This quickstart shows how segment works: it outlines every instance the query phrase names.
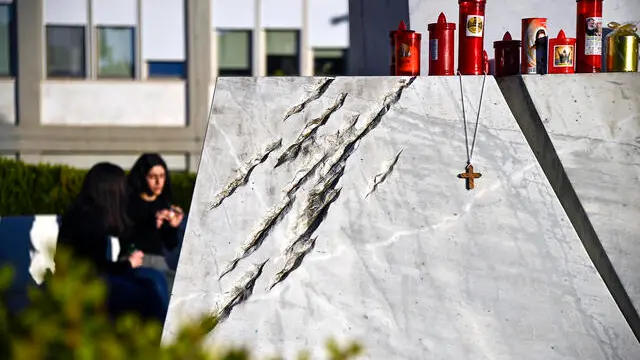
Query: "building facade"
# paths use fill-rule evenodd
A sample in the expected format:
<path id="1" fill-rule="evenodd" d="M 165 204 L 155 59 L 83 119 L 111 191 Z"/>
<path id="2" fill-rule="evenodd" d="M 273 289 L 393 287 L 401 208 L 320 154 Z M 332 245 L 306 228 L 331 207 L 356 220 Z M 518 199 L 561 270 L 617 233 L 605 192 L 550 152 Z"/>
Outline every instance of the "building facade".
<path id="1" fill-rule="evenodd" d="M 0 153 L 6 156 L 17 156 L 26 161 L 62 163 L 85 167 L 104 159 L 129 167 L 140 151 L 160 151 L 174 168 L 193 170 L 197 163 L 212 93 L 217 76 L 290 76 L 343 75 L 347 70 L 347 53 L 349 46 L 348 0 L 0 0 Z"/>

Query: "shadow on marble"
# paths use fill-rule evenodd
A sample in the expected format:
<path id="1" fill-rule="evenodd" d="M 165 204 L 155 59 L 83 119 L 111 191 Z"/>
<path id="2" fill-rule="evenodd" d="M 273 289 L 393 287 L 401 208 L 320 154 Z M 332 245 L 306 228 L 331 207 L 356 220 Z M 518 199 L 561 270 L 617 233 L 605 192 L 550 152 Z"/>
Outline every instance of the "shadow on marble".
<path id="1" fill-rule="evenodd" d="M 640 229 L 640 161 L 640 74 L 600 74 L 528 76 L 500 79 L 500 85 L 509 104 L 564 208 L 590 256 L 636 336 L 640 336 L 640 279 L 637 275 L 640 271 L 640 246 L 638 242 Z"/>

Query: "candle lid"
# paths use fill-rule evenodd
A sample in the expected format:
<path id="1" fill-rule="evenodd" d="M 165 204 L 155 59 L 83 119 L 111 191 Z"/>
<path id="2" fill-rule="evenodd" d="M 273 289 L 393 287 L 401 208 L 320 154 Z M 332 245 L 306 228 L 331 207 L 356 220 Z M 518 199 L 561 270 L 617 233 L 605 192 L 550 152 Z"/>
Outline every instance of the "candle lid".
<path id="1" fill-rule="evenodd" d="M 456 23 L 448 23 L 445 14 L 441 12 L 436 23 L 434 23 L 428 24 L 428 31 L 439 30 L 455 30 L 456 28 Z"/>
<path id="2" fill-rule="evenodd" d="M 412 30 L 408 30 L 405 22 L 403 21 L 405 20 L 401 20 L 396 30 L 390 31 L 390 36 L 392 36 L 397 33 L 403 32 L 407 32 L 411 33 L 416 32 Z"/>
<path id="3" fill-rule="evenodd" d="M 558 34 L 556 38 L 549 40 L 554 42 L 554 44 L 567 44 L 571 45 L 575 44 L 576 40 L 575 38 L 568 38 L 563 30 L 561 29 Z"/>
<path id="4" fill-rule="evenodd" d="M 494 48 L 496 48 L 515 47 L 513 46 L 520 47 L 521 45 L 521 41 L 519 40 L 513 40 L 511 35 L 509 31 L 507 31 L 504 35 L 502 40 L 500 41 L 495 41 L 494 44 Z"/>

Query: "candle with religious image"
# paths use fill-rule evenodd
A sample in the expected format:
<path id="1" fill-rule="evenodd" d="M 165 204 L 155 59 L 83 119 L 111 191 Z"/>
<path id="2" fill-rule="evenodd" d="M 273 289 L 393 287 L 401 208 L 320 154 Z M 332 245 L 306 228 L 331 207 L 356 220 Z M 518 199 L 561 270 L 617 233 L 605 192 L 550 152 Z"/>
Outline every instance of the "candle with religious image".
<path id="1" fill-rule="evenodd" d="M 483 46 L 484 40 L 485 18 L 485 10 L 486 0 L 459 0 L 459 34 L 458 71 L 464 75 L 481 75 L 484 71 Z"/>
<path id="2" fill-rule="evenodd" d="M 579 73 L 592 73 L 601 72 L 602 64 L 602 10 L 603 0 L 577 0 L 576 49 L 576 59 L 577 67 L 576 71 Z"/>
<path id="3" fill-rule="evenodd" d="M 544 68 L 544 64 L 539 64 L 540 61 L 546 62 L 547 18 L 526 18 L 522 20 L 522 52 L 521 56 L 522 68 L 521 70 L 522 74 L 543 74 L 547 71 L 541 72 L 541 68 Z"/>
<path id="4" fill-rule="evenodd" d="M 548 72 L 551 74 L 565 74 L 574 73 L 575 59 L 575 50 L 576 38 L 568 38 L 562 29 L 558 34 L 557 38 L 549 40 L 549 47 Z"/>
<path id="5" fill-rule="evenodd" d="M 404 21 L 401 21 L 397 30 L 390 32 L 392 48 L 391 71 L 391 75 L 398 76 L 420 76 L 420 70 L 421 34 L 412 30 L 408 30 Z"/>

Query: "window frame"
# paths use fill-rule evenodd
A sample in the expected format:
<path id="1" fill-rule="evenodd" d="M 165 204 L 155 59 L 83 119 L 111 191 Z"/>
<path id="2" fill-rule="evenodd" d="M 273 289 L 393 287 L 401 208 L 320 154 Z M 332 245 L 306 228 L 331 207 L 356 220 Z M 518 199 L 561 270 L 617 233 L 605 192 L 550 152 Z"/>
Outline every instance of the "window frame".
<path id="1" fill-rule="evenodd" d="M 265 42 L 265 49 L 264 53 L 266 66 L 266 76 L 284 76 L 286 77 L 301 76 L 302 72 L 302 66 L 301 62 L 302 54 L 302 33 L 300 29 L 274 28 L 265 29 L 265 36 L 267 39 Z M 267 32 L 278 33 L 276 32 L 285 33 L 290 33 L 292 32 L 296 34 L 296 55 L 269 55 L 268 48 L 268 39 Z M 296 74 L 290 74 L 280 75 L 270 74 L 269 67 L 269 59 L 271 56 L 284 58 L 285 57 L 291 57 L 295 58 L 296 70 Z"/>
<path id="2" fill-rule="evenodd" d="M 9 66 L 7 72 L 0 72 L 0 78 L 15 78 L 17 75 L 17 50 L 18 52 L 17 43 L 17 32 L 16 9 L 15 1 L 10 3 L 0 3 L 0 8 L 7 8 L 9 12 L 9 16 L 10 18 L 8 31 L 9 59 Z"/>
<path id="3" fill-rule="evenodd" d="M 62 79 L 83 80 L 88 78 L 89 74 L 87 44 L 88 26 L 84 25 L 58 24 L 45 24 L 44 53 L 45 53 L 44 60 L 45 75 L 47 79 Z M 50 73 L 49 64 L 49 29 L 53 28 L 61 29 L 61 28 L 82 30 L 82 40 L 81 44 L 82 50 L 82 75 L 73 75 L 69 73 L 65 74 L 54 74 Z"/>
<path id="4" fill-rule="evenodd" d="M 136 26 L 120 25 L 98 25 L 94 27 L 95 31 L 95 42 L 94 46 L 95 50 L 95 64 L 93 65 L 95 70 L 95 78 L 98 80 L 136 80 L 138 72 L 137 49 L 136 39 L 137 35 L 136 30 Z M 100 64 L 101 56 L 100 49 L 101 51 L 101 30 L 130 30 L 131 34 L 131 76 L 109 75 L 105 75 L 101 74 L 101 68 Z"/>
<path id="5" fill-rule="evenodd" d="M 219 45 L 219 38 L 221 33 L 230 32 L 240 32 L 248 34 L 248 47 L 247 51 L 248 57 L 248 68 L 244 70 L 224 68 L 221 67 L 220 62 L 220 47 L 218 46 L 216 51 L 217 61 L 217 74 L 221 77 L 249 77 L 253 76 L 254 70 L 254 64 L 253 64 L 255 55 L 253 52 L 254 42 L 253 35 L 254 29 L 234 28 L 215 28 L 216 43 Z"/>
<path id="6" fill-rule="evenodd" d="M 187 79 L 187 67 L 186 60 L 168 60 L 146 59 L 147 73 L 147 79 L 152 80 L 183 80 Z M 151 70 L 152 64 L 181 64 L 182 68 L 182 74 L 160 75 L 154 75 Z"/>
<path id="7" fill-rule="evenodd" d="M 313 61 L 313 72 L 314 76 L 346 76 L 348 69 L 348 48 L 336 47 L 312 47 Z M 344 73 L 340 74 L 318 74 L 316 71 L 316 59 L 340 59 L 343 61 L 344 69 Z M 343 53 L 341 57 L 324 57 L 320 56 L 320 57 L 316 56 L 316 51 L 334 51 Z"/>

